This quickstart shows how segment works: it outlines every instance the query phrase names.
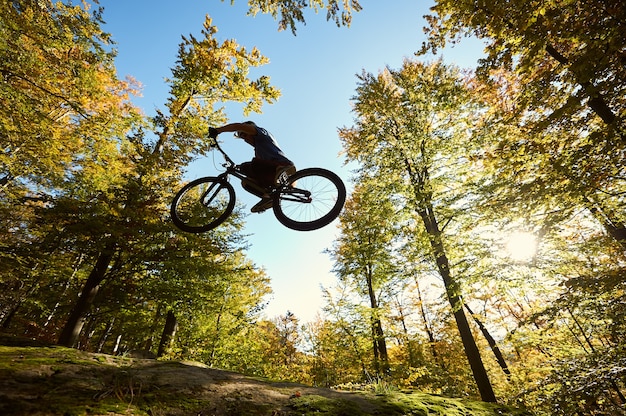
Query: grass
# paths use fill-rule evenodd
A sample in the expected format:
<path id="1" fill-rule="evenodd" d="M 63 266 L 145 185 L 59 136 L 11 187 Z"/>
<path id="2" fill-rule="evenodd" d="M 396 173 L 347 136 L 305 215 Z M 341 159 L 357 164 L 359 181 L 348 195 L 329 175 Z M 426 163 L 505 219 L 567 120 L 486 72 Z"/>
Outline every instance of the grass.
<path id="1" fill-rule="evenodd" d="M 414 392 L 400 392 L 384 384 L 369 392 L 343 392 L 327 389 L 319 389 L 291 383 L 279 383 L 205 367 L 200 364 L 136 359 L 88 353 L 61 347 L 30 347 L 0 346 L 0 414 L 9 416 L 33 414 L 48 415 L 199 415 L 276 416 L 309 416 L 318 415 L 356 416 L 371 415 L 398 416 L 402 415 L 491 416 L 532 416 L 529 412 L 488 403 L 443 397 Z"/>

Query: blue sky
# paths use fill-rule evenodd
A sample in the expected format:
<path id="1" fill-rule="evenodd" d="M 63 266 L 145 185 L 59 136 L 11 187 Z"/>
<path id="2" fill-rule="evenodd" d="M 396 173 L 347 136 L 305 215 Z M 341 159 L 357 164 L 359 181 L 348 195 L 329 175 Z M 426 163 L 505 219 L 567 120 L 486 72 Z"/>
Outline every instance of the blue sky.
<path id="1" fill-rule="evenodd" d="M 335 23 L 325 21 L 325 12 L 306 14 L 308 24 L 299 27 L 295 38 L 290 31 L 277 32 L 277 23 L 268 15 L 246 16 L 247 4 L 240 0 L 233 5 L 217 0 L 99 0 L 104 10 L 105 30 L 112 34 L 118 53 L 116 65 L 120 77 L 131 76 L 143 84 L 143 95 L 133 100 L 146 114 L 153 115 L 156 108 L 163 108 L 168 96 L 168 86 L 163 80 L 171 75 L 181 37 L 190 34 L 199 35 L 206 15 L 210 15 L 218 28 L 217 39 L 234 39 L 248 50 L 255 46 L 270 60 L 269 64 L 254 70 L 252 76 L 269 75 L 273 85 L 281 90 L 282 95 L 278 102 L 263 108 L 263 113 L 244 117 L 237 108 L 228 114 L 230 121 L 253 120 L 273 133 L 285 152 L 299 167 L 323 167 L 337 172 L 350 188 L 350 167 L 344 164 L 337 128 L 352 125 L 351 98 L 355 94 L 356 74 L 365 71 L 375 73 L 387 66 L 399 69 L 404 58 L 412 58 L 424 40 L 423 28 L 430 1 L 404 0 L 361 0 L 362 11 L 355 14 L 350 28 L 337 28 Z M 323 305 L 320 286 L 332 287 L 335 281 L 330 257 L 323 251 L 331 247 L 338 233 L 336 222 L 318 231 L 299 232 L 286 229 L 268 211 L 262 214 L 249 214 L 245 229 L 250 245 L 248 256 L 268 273 L 274 293 L 270 299 L 265 313 L 270 318 L 291 311 L 303 322 L 311 321 Z M 447 50 L 443 54 L 444 61 L 463 67 L 474 67 L 481 51 L 476 42 L 467 41 L 462 46 Z M 252 148 L 228 134 L 223 134 L 224 148 L 236 162 L 248 161 L 252 156 Z M 221 159 L 216 155 L 215 163 L 211 156 L 193 163 L 188 170 L 190 178 L 216 174 Z M 256 198 L 247 194 L 235 183 L 238 199 L 249 208 L 256 202 Z"/>

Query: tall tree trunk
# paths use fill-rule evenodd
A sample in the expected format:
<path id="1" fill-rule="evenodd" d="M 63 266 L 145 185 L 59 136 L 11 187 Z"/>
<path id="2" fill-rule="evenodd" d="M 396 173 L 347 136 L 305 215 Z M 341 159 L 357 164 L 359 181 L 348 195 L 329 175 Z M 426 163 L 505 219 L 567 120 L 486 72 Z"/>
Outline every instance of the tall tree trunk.
<path id="1" fill-rule="evenodd" d="M 114 315 L 111 320 L 109 320 L 105 329 L 101 335 L 98 341 L 96 352 L 101 353 L 103 349 L 108 337 L 112 331 L 116 318 Z"/>
<path id="2" fill-rule="evenodd" d="M 413 187 L 417 204 L 416 211 L 422 220 L 429 238 L 432 252 L 440 275 L 443 280 L 447 297 L 451 306 L 464 348 L 467 357 L 482 400 L 488 402 L 497 402 L 495 394 L 482 360 L 479 350 L 471 332 L 470 326 L 464 311 L 458 283 L 452 276 L 442 238 L 442 234 L 437 221 L 432 203 L 432 197 L 429 189 L 429 170 L 423 166 L 418 171 L 414 169 L 410 160 L 405 157 L 404 162 Z"/>
<path id="3" fill-rule="evenodd" d="M 417 367 L 416 360 L 416 354 L 413 346 L 413 342 L 410 337 L 407 325 L 406 319 L 403 308 L 399 301 L 397 301 L 398 312 L 399 314 L 399 319 L 402 327 L 403 335 L 403 341 L 406 347 L 408 355 L 408 362 L 409 366 L 413 367 Z"/>
<path id="4" fill-rule="evenodd" d="M 415 278 L 416 290 L 418 295 L 418 299 L 420 306 L 420 313 L 424 322 L 424 329 L 427 334 L 433 357 L 437 362 L 438 360 L 445 371 L 446 369 L 444 360 L 439 360 L 439 356 L 437 352 L 435 339 L 434 334 L 428 319 L 424 305 L 424 303 L 420 288 L 419 283 L 417 278 Z"/>
<path id="5" fill-rule="evenodd" d="M 59 299 L 55 304 L 48 316 L 43 326 L 44 328 L 48 326 L 52 321 L 58 309 L 61 304 L 60 300 L 66 297 L 66 294 L 69 288 L 71 283 L 76 276 L 83 262 L 84 256 L 81 252 L 77 257 L 77 258 L 73 266 L 73 269 L 71 277 L 65 281 L 64 285 L 63 290 Z"/>
<path id="6" fill-rule="evenodd" d="M 163 356 L 171 344 L 171 342 L 175 335 L 177 328 L 177 320 L 175 315 L 173 311 L 169 310 L 166 317 L 166 322 L 164 328 L 159 345 L 157 357 Z"/>
<path id="7" fill-rule="evenodd" d="M 1 327 L 2 329 L 7 330 L 9 327 L 20 306 L 21 306 L 21 301 L 17 301 L 11 308 L 3 317 L 3 319 Z"/>
<path id="8" fill-rule="evenodd" d="M 67 347 L 74 347 L 77 341 L 85 321 L 85 318 L 98 292 L 100 284 L 105 276 L 114 254 L 113 244 L 110 244 L 100 253 L 95 265 L 86 281 L 79 298 L 76 304 L 72 310 L 59 338 L 58 344 Z"/>
<path id="9" fill-rule="evenodd" d="M 373 286 L 373 280 L 371 268 L 366 269 L 366 277 L 368 288 L 368 293 L 370 300 L 370 305 L 372 312 L 370 316 L 372 333 L 374 353 L 377 375 L 383 374 L 384 375 L 388 373 L 389 369 L 388 356 L 382 323 L 379 316 L 379 309 L 375 292 Z"/>
<path id="10" fill-rule="evenodd" d="M 24 293 L 19 295 L 17 299 L 14 299 L 13 305 L 9 306 L 8 311 L 2 311 L 5 313 L 2 317 L 2 323 L 1 327 L 4 329 L 8 329 L 13 319 L 26 299 L 30 297 L 39 287 L 39 278 L 36 281 L 32 283 L 28 290 Z M 38 267 L 36 266 L 32 270 Z"/>
<path id="11" fill-rule="evenodd" d="M 503 371 L 506 375 L 508 379 L 510 379 L 511 373 L 506 362 L 506 361 L 495 340 L 491 335 L 489 331 L 473 312 L 467 304 L 464 305 L 468 312 L 473 318 L 475 322 L 478 326 L 489 345 L 496 358 L 497 361 Z"/>
<path id="12" fill-rule="evenodd" d="M 480 394 L 483 401 L 490 402 L 495 402 L 497 401 L 491 384 L 476 343 L 474 339 L 466 316 L 464 312 L 458 284 L 450 273 L 449 264 L 442 241 L 441 234 L 431 205 L 426 208 L 418 211 L 423 220 L 425 226 L 430 238 L 431 245 L 439 272 L 444 282 L 447 297 L 452 308 L 455 319 L 470 366 Z"/>

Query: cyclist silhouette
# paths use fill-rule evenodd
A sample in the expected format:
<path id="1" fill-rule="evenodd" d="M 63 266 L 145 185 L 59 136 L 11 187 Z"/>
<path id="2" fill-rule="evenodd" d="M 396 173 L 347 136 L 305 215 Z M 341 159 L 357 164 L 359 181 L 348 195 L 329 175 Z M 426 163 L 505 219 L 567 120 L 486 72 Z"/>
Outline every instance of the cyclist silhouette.
<path id="1" fill-rule="evenodd" d="M 234 132 L 235 136 L 242 139 L 247 143 L 254 147 L 254 158 L 249 162 L 245 162 L 240 165 L 240 170 L 248 177 L 242 181 L 242 187 L 252 194 L 259 196 L 261 200 L 251 208 L 252 213 L 260 213 L 272 207 L 273 202 L 268 193 L 262 193 L 247 184 L 247 180 L 253 181 L 265 188 L 275 185 L 277 177 L 285 171 L 289 176 L 296 172 L 294 164 L 283 152 L 274 138 L 266 129 L 258 126 L 253 121 L 246 121 L 242 123 L 232 123 L 219 127 L 209 129 L 209 137 L 216 138 L 220 133 L 229 132 Z"/>

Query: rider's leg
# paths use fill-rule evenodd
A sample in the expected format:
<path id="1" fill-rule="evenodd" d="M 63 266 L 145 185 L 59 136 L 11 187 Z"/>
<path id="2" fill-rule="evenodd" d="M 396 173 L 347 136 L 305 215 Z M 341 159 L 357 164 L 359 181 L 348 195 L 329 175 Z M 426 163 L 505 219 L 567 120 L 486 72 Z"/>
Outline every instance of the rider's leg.
<path id="1" fill-rule="evenodd" d="M 247 177 L 241 181 L 242 187 L 247 191 L 253 194 L 262 198 L 266 195 L 264 188 L 260 183 L 257 178 L 256 170 L 253 162 L 245 162 L 239 165 L 239 170 Z"/>
<path id="2" fill-rule="evenodd" d="M 247 191 L 261 198 L 267 196 L 267 193 L 263 191 L 259 184 L 252 180 L 248 178 L 244 178 L 241 182 L 242 187 Z"/>
<path id="3" fill-rule="evenodd" d="M 255 183 L 268 190 L 268 194 L 261 195 L 254 193 L 262 198 L 258 203 L 251 208 L 251 212 L 262 212 L 272 207 L 272 199 L 269 194 L 270 189 L 275 186 L 274 178 L 276 167 L 274 163 L 269 162 L 255 158 L 251 162 L 250 166 L 252 175 L 249 176 Z"/>
<path id="4" fill-rule="evenodd" d="M 276 186 L 282 175 L 292 175 L 295 171 L 295 166 L 291 165 L 278 165 L 274 162 L 265 161 L 256 158 L 249 162 L 240 165 L 240 170 L 248 177 L 242 181 L 242 187 L 249 192 L 262 198 L 256 205 L 251 208 L 252 212 L 261 212 L 272 207 L 272 200 L 267 192 L 263 192 L 263 190 L 269 191 L 271 188 Z"/>

